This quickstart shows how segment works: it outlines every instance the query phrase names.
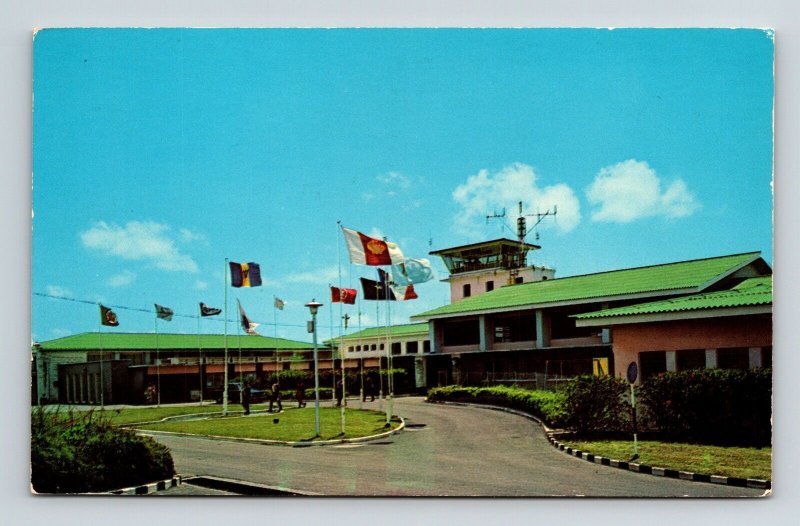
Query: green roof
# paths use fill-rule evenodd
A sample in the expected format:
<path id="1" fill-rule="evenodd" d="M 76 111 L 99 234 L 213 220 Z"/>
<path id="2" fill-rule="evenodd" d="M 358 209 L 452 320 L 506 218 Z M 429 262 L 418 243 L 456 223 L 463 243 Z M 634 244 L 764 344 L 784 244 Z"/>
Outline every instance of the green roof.
<path id="1" fill-rule="evenodd" d="M 102 348 L 104 350 L 150 350 L 156 348 L 156 333 L 135 333 L 91 332 L 61 338 L 40 343 L 39 347 L 44 350 L 93 350 Z M 197 349 L 200 345 L 203 349 L 224 349 L 224 335 L 211 334 L 158 334 L 158 349 L 165 350 Z M 276 349 L 305 350 L 313 348 L 313 344 L 285 339 L 253 335 L 242 336 L 228 335 L 228 349 L 238 349 L 241 344 L 241 349 Z"/>
<path id="2" fill-rule="evenodd" d="M 732 289 L 723 291 L 687 296 L 665 300 L 581 314 L 573 316 L 578 319 L 589 319 L 686 311 L 768 305 L 772 305 L 772 276 L 766 276 L 748 279 Z"/>
<path id="3" fill-rule="evenodd" d="M 394 325 L 388 329 L 392 337 L 398 337 L 419 334 L 428 334 L 428 322 L 423 323 Z M 354 340 L 375 337 L 386 336 L 387 332 L 387 327 L 373 327 L 343 336 L 343 340 Z M 326 340 L 327 343 L 339 339 L 335 338 L 330 340 Z"/>
<path id="4" fill-rule="evenodd" d="M 747 253 L 596 273 L 508 286 L 412 316 L 412 319 L 424 319 L 518 307 L 631 295 L 661 292 L 689 293 L 701 291 L 703 287 L 748 264 L 760 259 L 760 252 Z"/>

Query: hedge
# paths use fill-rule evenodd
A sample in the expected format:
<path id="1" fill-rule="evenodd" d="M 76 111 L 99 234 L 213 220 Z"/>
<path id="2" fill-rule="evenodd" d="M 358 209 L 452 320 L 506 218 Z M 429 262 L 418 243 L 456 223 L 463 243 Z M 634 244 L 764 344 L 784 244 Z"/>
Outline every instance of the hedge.
<path id="1" fill-rule="evenodd" d="M 498 386 L 492 387 L 473 387 L 450 386 L 433 388 L 428 391 L 428 401 L 454 401 L 489 404 L 517 409 L 532 414 L 545 422 L 550 427 L 560 427 L 564 425 L 566 414 L 563 409 L 564 397 L 563 393 L 537 390 L 536 391 L 515 387 Z"/>
<path id="2" fill-rule="evenodd" d="M 148 483 L 171 477 L 174 473 L 173 459 L 168 449 L 151 438 L 138 436 L 133 431 L 113 426 L 108 418 L 96 416 L 93 411 L 82 413 L 71 412 L 66 418 L 55 413 L 46 413 L 41 407 L 32 413 L 31 472 L 33 490 L 39 493 L 76 493 L 101 492 Z"/>
<path id="3" fill-rule="evenodd" d="M 638 399 L 641 404 L 642 422 L 649 429 L 667 434 L 672 437 L 684 440 L 707 442 L 723 445 L 745 445 L 768 446 L 771 440 L 772 369 L 736 370 L 712 369 L 699 369 L 687 371 L 666 373 L 647 379 L 637 390 Z"/>
<path id="4" fill-rule="evenodd" d="M 597 432 L 609 432 L 624 431 L 630 429 L 630 404 L 626 395 L 629 391 L 629 384 L 620 378 L 609 376 L 597 376 L 583 375 L 572 378 L 566 385 L 564 391 L 564 410 L 566 414 L 565 424 L 567 428 L 578 433 Z"/>

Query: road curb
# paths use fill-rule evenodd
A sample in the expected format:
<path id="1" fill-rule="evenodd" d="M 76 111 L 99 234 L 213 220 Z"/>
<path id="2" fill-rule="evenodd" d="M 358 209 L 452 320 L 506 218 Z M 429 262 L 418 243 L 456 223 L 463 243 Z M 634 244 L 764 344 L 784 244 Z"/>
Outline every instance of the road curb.
<path id="1" fill-rule="evenodd" d="M 182 475 L 176 475 L 171 478 L 143 485 L 114 490 L 97 494 L 98 495 L 146 495 L 181 485 L 182 481 Z"/>
<path id="2" fill-rule="evenodd" d="M 683 471 L 609 458 L 596 455 L 567 446 L 556 439 L 552 431 L 546 431 L 546 435 L 551 444 L 557 449 L 577 458 L 598 464 L 620 469 L 666 478 L 670 478 L 732 486 L 771 490 L 771 480 L 749 479 L 703 474 Z"/>
<path id="3" fill-rule="evenodd" d="M 240 437 L 229 437 L 213 435 L 202 435 L 198 434 L 142 429 L 134 429 L 139 435 L 148 435 L 182 436 L 221 441 L 237 442 L 255 444 L 274 446 L 305 447 L 333 445 L 342 444 L 367 442 L 388 437 L 401 431 L 405 428 L 405 420 L 401 417 L 395 415 L 395 417 L 400 419 L 400 425 L 396 428 L 379 434 L 362 437 L 349 438 L 321 441 L 295 441 L 291 442 L 274 440 L 246 438 Z"/>
<path id="4" fill-rule="evenodd" d="M 441 401 L 427 401 L 431 403 L 437 403 L 451 405 L 476 407 L 500 411 L 517 415 L 535 421 L 541 425 L 547 439 L 555 448 L 572 456 L 597 464 L 654 476 L 740 487 L 771 490 L 771 480 L 749 479 L 694 473 L 636 463 L 603 457 L 569 447 L 555 439 L 555 431 L 549 428 L 538 418 L 533 415 L 521 411 L 500 406 L 463 402 Z"/>

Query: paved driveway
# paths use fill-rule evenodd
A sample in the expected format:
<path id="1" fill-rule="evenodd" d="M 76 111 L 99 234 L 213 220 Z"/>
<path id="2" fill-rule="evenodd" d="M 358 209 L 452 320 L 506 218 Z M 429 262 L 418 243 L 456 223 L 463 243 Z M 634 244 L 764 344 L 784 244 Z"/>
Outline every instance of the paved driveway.
<path id="1" fill-rule="evenodd" d="M 257 445 L 192 438 L 157 436 L 158 440 L 171 448 L 178 472 L 184 475 L 207 475 L 329 495 L 367 496 L 554 496 L 722 497 L 759 496 L 764 491 L 662 478 L 605 467 L 574 458 L 552 447 L 537 424 L 516 415 L 481 408 L 428 404 L 418 397 L 396 399 L 394 412 L 406 418 L 408 429 L 387 439 L 366 444 L 299 448 Z M 377 408 L 377 403 L 364 405 Z"/>

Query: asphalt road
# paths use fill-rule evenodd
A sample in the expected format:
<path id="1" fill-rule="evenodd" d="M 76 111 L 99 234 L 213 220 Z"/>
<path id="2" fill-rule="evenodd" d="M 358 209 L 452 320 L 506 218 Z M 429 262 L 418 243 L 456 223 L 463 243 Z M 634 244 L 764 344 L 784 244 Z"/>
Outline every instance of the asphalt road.
<path id="1" fill-rule="evenodd" d="M 202 475 L 233 479 L 292 490 L 299 490 L 333 496 L 489 496 L 698 497 L 753 497 L 762 495 L 765 491 L 662 478 L 597 465 L 570 456 L 552 447 L 537 424 L 516 415 L 481 408 L 427 404 L 420 397 L 396 399 L 394 412 L 406 419 L 408 429 L 386 439 L 364 444 L 295 448 L 157 435 L 157 440 L 171 448 L 177 471 L 185 476 Z"/>

